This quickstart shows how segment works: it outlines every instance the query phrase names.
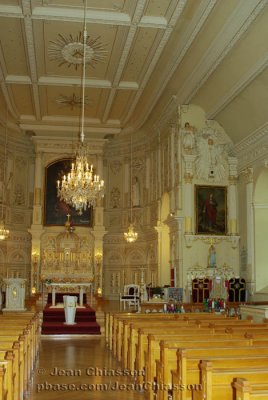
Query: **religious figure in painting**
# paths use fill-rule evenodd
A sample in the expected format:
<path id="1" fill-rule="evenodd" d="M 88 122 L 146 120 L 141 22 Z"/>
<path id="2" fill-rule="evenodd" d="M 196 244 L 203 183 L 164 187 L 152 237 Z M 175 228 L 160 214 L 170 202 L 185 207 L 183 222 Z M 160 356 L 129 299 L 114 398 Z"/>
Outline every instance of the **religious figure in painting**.
<path id="1" fill-rule="evenodd" d="M 209 193 L 204 203 L 203 212 L 204 226 L 208 228 L 209 231 L 213 230 L 213 228 L 217 227 L 217 208 L 218 204 L 212 193 Z"/>

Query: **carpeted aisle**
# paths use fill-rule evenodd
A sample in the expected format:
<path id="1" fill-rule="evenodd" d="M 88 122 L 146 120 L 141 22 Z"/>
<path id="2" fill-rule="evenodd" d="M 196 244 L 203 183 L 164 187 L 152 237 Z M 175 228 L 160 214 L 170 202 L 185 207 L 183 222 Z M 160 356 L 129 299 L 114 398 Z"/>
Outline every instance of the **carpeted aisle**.
<path id="1" fill-rule="evenodd" d="M 84 303 L 83 307 L 77 307 L 76 310 L 75 325 L 66 325 L 64 312 L 62 295 L 56 298 L 56 306 L 52 308 L 51 299 L 49 296 L 48 301 L 43 311 L 43 320 L 41 333 L 44 334 L 100 334 L 100 326 L 96 321 L 96 317 L 95 310 L 90 307 L 89 305 Z M 78 294 L 71 294 L 78 296 Z"/>

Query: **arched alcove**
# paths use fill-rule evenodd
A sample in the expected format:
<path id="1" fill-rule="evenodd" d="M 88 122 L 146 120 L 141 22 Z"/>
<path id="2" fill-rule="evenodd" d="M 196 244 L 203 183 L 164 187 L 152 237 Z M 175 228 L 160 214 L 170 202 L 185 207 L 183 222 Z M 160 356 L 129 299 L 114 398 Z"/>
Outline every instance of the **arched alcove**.
<path id="1" fill-rule="evenodd" d="M 255 242 L 255 267 L 256 289 L 257 292 L 268 292 L 268 279 L 267 256 L 267 248 L 268 226 L 268 169 L 266 168 L 261 169 L 258 177 L 256 181 L 254 195 L 254 206 Z"/>

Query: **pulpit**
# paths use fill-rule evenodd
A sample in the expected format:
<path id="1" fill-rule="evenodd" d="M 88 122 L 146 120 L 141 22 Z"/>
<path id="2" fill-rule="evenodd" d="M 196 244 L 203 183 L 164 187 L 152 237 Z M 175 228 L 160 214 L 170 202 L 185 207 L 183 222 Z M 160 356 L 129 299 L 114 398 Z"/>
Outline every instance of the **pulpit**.
<path id="1" fill-rule="evenodd" d="M 18 278 L 8 278 L 3 280 L 6 293 L 5 308 L 3 308 L 3 311 L 26 311 L 25 304 L 25 287 L 26 279 Z"/>
<path id="2" fill-rule="evenodd" d="M 66 295 L 64 296 L 63 297 L 64 306 L 65 320 L 65 324 L 69 325 L 73 325 L 76 324 L 75 320 L 77 301 L 77 297 L 75 296 L 70 296 Z"/>

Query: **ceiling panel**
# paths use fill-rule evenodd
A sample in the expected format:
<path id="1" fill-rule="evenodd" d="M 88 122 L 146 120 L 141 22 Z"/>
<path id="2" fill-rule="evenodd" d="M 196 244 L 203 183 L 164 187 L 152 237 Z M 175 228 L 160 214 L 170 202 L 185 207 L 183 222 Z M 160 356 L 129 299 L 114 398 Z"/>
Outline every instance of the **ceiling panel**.
<path id="1" fill-rule="evenodd" d="M 3 56 L 4 67 L 6 70 L 8 75 L 29 75 L 27 59 L 27 54 L 25 51 L 24 36 L 24 32 L 22 28 L 23 20 L 14 18 L 4 18 L 0 18 L 1 34 L 1 49 Z"/>
<path id="2" fill-rule="evenodd" d="M 10 85 L 9 87 L 12 92 L 12 96 L 15 103 L 17 109 L 20 115 L 30 115 L 30 116 L 35 114 L 35 111 L 33 106 L 32 95 L 32 90 L 30 85 L 24 85 L 20 84 L 22 85 Z"/>
<path id="3" fill-rule="evenodd" d="M 178 105 L 193 102 L 201 106 L 209 117 L 218 120 L 235 143 L 267 122 L 266 103 L 267 72 L 268 0 L 125 0 L 87 0 L 87 29 L 90 36 L 98 39 L 107 52 L 106 58 L 95 67 L 86 69 L 86 92 L 91 102 L 86 108 L 86 128 L 93 137 L 101 138 L 114 132 L 113 127 L 121 127 L 115 132 L 123 134 L 143 129 L 147 133 L 156 127 L 161 128 L 166 120 L 177 110 Z M 2 0 L 0 6 L 0 78 L 1 84 L 0 103 L 8 104 L 10 116 L 16 120 L 18 125 L 42 135 L 54 134 L 53 126 L 57 126 L 59 134 L 68 136 L 79 119 L 81 110 L 78 105 L 81 87 L 81 69 L 63 62 L 62 54 L 68 50 L 72 60 L 81 58 L 81 44 L 75 43 L 84 25 L 84 2 L 80 0 Z M 56 59 L 51 59 L 52 42 L 57 42 Z M 67 101 L 65 107 L 55 101 L 60 98 Z M 0 119 L 4 120 L 3 107 L 0 107 Z"/>

